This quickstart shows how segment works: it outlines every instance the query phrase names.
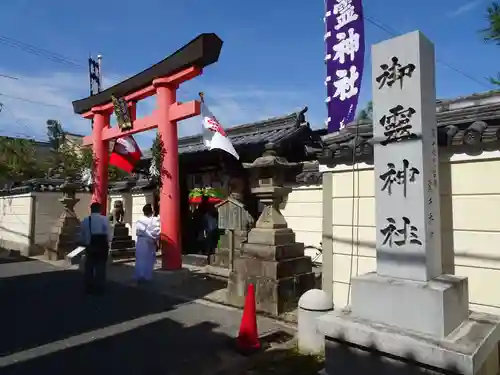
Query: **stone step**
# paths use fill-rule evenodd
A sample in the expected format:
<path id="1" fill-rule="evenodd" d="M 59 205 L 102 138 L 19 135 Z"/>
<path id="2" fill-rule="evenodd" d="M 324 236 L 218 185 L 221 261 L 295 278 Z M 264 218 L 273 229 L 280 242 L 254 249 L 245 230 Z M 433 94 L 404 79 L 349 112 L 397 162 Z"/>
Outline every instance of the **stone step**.
<path id="1" fill-rule="evenodd" d="M 208 258 L 206 255 L 198 254 L 183 254 L 182 257 L 182 263 L 195 266 L 199 266 L 199 267 L 208 265 Z"/>
<path id="2" fill-rule="evenodd" d="M 312 270 L 312 266 L 311 257 L 303 256 L 299 257 L 284 259 L 279 261 L 263 260 L 255 258 L 243 257 L 235 259 L 234 265 L 236 273 L 251 277 L 265 277 L 275 279 L 280 279 L 292 277 L 299 274 L 310 273 Z"/>
<path id="3" fill-rule="evenodd" d="M 124 236 L 128 236 L 129 234 L 129 228 L 125 226 L 114 226 L 113 231 L 114 236 L 119 237 Z"/>
<path id="4" fill-rule="evenodd" d="M 49 236 L 49 242 L 57 240 L 61 243 L 67 243 L 69 244 L 76 243 L 79 239 L 77 234 L 76 237 L 74 232 L 64 232 L 60 233 L 51 233 Z"/>
<path id="5" fill-rule="evenodd" d="M 130 248 L 135 248 L 135 241 L 131 240 L 127 240 L 123 241 L 113 241 L 111 244 L 110 249 L 113 250 L 118 250 Z"/>
<path id="6" fill-rule="evenodd" d="M 113 236 L 112 242 L 119 241 L 131 241 L 132 239 L 133 238 L 129 235 L 125 235 L 121 236 Z"/>
<path id="7" fill-rule="evenodd" d="M 110 256 L 113 260 L 127 258 L 134 258 L 135 256 L 135 247 L 131 247 L 133 248 L 118 249 L 120 250 L 115 249 L 111 249 L 109 255 L 110 253 Z"/>

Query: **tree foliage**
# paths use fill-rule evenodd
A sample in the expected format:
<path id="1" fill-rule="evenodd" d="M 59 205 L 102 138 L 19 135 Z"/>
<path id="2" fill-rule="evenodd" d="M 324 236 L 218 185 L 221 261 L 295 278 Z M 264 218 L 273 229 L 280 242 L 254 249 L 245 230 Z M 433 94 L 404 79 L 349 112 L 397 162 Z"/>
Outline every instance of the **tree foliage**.
<path id="1" fill-rule="evenodd" d="M 492 43 L 500 45 L 500 2 L 492 2 L 489 7 L 488 5 L 486 19 L 487 17 L 488 27 L 482 30 L 483 35 L 486 42 Z M 500 73 L 498 73 L 496 78 L 490 78 L 491 82 L 497 85 L 500 85 Z"/>
<path id="2" fill-rule="evenodd" d="M 93 152 L 91 147 L 82 147 L 80 154 L 80 170 L 87 169 L 94 170 L 94 163 Z M 127 172 L 121 170 L 115 166 L 109 165 L 108 170 L 108 177 L 109 181 L 115 181 L 120 180 L 128 176 Z"/>
<path id="3" fill-rule="evenodd" d="M 130 175 L 126 172 L 112 165 L 109 165 L 108 170 L 108 180 L 111 181 L 116 181 L 120 180 L 129 176 Z"/>
<path id="4" fill-rule="evenodd" d="M 54 177 L 78 179 L 84 169 L 94 169 L 93 153 L 91 147 L 83 147 L 70 142 L 67 138 L 62 124 L 58 120 L 49 119 L 46 123 L 50 150 L 48 156 L 40 144 L 31 140 L 16 138 L 0 137 L 0 180 L 9 181 L 21 181 L 33 178 L 43 177 L 49 175 Z M 110 181 L 119 180 L 127 176 L 127 173 L 113 166 L 109 166 L 108 177 Z"/>
<path id="5" fill-rule="evenodd" d="M 158 172 L 159 171 L 160 172 L 162 168 L 164 153 L 163 144 L 159 133 L 157 133 L 156 137 L 153 143 L 151 148 L 152 156 L 152 161 Z M 161 183 L 161 179 L 159 179 L 157 186 L 159 187 Z"/>
<path id="6" fill-rule="evenodd" d="M 47 134 L 51 150 L 51 156 L 48 161 L 50 167 L 59 177 L 76 179 L 80 176 L 81 172 L 84 167 L 80 147 L 67 141 L 66 134 L 61 123 L 56 120 L 50 119 L 46 121 L 47 127 Z"/>
<path id="7" fill-rule="evenodd" d="M 31 140 L 16 138 L 4 137 L 0 137 L 0 179 L 16 182 L 29 179 L 43 176 L 43 171 L 40 167 L 37 156 L 37 147 L 35 142 Z"/>

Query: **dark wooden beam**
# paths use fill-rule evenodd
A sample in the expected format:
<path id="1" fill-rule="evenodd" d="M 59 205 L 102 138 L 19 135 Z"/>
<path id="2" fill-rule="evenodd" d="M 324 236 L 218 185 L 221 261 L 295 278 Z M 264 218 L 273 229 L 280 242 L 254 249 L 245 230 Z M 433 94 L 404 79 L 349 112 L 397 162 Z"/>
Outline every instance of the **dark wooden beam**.
<path id="1" fill-rule="evenodd" d="M 72 102 L 75 114 L 82 114 L 89 111 L 94 107 L 103 105 L 111 101 L 111 95 L 119 98 L 149 86 L 154 79 L 170 75 L 190 67 L 201 69 L 218 61 L 223 42 L 216 34 L 212 33 L 200 35 L 163 60 L 147 69 L 97 94 Z"/>

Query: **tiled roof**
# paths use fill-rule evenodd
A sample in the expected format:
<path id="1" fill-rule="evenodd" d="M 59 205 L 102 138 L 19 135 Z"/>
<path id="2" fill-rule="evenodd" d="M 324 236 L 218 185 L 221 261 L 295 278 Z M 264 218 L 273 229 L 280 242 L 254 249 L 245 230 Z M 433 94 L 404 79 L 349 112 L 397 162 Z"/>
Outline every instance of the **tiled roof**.
<path id="1" fill-rule="evenodd" d="M 60 192 L 65 183 L 65 179 L 55 178 L 38 178 L 40 179 L 35 179 L 24 181 L 21 183 L 11 183 L 7 184 L 0 189 L 0 196 L 16 194 L 22 194 L 30 192 Z M 87 186 L 77 182 L 77 192 L 90 192 L 91 190 L 90 186 Z"/>
<path id="2" fill-rule="evenodd" d="M 246 146 L 263 144 L 271 142 L 277 145 L 288 140 L 306 129 L 310 129 L 304 115 L 308 109 L 306 107 L 300 111 L 283 116 L 268 119 L 248 124 L 240 125 L 228 128 L 226 132 L 233 145 L 237 151 Z M 179 139 L 179 145 L 178 149 L 180 155 L 192 154 L 205 151 L 207 150 L 203 143 L 202 135 L 196 135 L 194 136 L 184 137 Z M 142 159 L 146 160 L 151 158 L 151 150 L 144 150 Z M 318 141 L 320 135 L 323 135 L 323 129 L 310 132 L 317 133 Z"/>
<path id="3" fill-rule="evenodd" d="M 298 185 L 320 185 L 322 182 L 322 175 L 319 171 L 319 164 L 316 160 L 311 162 L 302 162 L 302 170 L 296 176 L 295 180 Z"/>
<path id="4" fill-rule="evenodd" d="M 40 178 L 25 181 L 18 183 L 9 183 L 0 187 L 0 196 L 6 196 L 16 194 L 22 194 L 32 192 L 60 192 L 66 181 L 60 178 Z M 108 191 L 110 194 L 130 191 L 135 192 L 154 189 L 157 186 L 155 180 L 145 177 L 131 176 L 122 180 L 109 182 Z M 321 174 L 318 169 L 319 164 L 316 160 L 312 162 L 304 162 L 296 172 L 295 183 L 299 185 L 314 185 L 321 184 Z M 83 184 L 78 179 L 75 182 L 77 192 L 91 192 L 91 186 Z"/>
<path id="5" fill-rule="evenodd" d="M 451 148 L 468 147 L 476 150 L 489 149 L 500 149 L 500 92 L 495 91 L 448 100 L 438 100 L 436 109 L 438 130 L 438 146 Z M 326 135 L 322 138 L 325 146 L 318 156 L 321 162 L 327 163 L 333 160 L 337 162 L 344 161 L 352 161 L 354 156 L 358 161 L 373 158 L 373 124 L 369 121 L 355 123 L 344 128 L 340 132 Z"/>
<path id="6" fill-rule="evenodd" d="M 236 126 L 226 129 L 226 132 L 236 150 L 244 145 L 257 144 L 262 144 L 270 142 L 277 144 L 288 139 L 301 130 L 301 125 L 306 124 L 304 114 L 307 110 L 307 107 L 300 111 L 292 113 L 285 116 L 272 118 L 257 122 L 243 125 Z M 179 141 L 179 153 L 184 154 L 201 152 L 206 150 L 201 134 L 194 136 L 181 138 Z"/>

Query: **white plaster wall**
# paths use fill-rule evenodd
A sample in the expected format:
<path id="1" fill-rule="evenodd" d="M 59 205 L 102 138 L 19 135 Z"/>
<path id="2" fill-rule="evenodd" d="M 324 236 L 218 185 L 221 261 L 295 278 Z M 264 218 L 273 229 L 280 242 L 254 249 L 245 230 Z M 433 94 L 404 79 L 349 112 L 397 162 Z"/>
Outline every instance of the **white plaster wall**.
<path id="1" fill-rule="evenodd" d="M 295 231 L 297 241 L 302 242 L 307 246 L 311 245 L 316 247 L 320 247 L 322 232 L 322 185 L 313 185 L 311 186 L 305 186 L 295 187 L 281 206 L 281 211 L 287 221 L 289 227 Z M 153 192 L 142 192 L 129 195 L 131 203 L 131 209 L 126 210 L 126 217 L 125 222 L 130 223 L 132 228 L 131 235 L 135 240 L 135 223 L 142 215 L 142 209 L 144 205 L 148 203 L 153 204 Z M 321 261 L 321 256 L 318 257 L 318 252 L 313 249 L 307 249 L 306 254 Z M 127 201 L 127 195 L 114 195 L 110 197 L 110 208 L 112 208 L 112 202 L 117 199 L 123 199 Z M 127 211 L 131 211 L 131 218 L 127 220 Z"/>
<path id="2" fill-rule="evenodd" d="M 306 247 L 305 254 L 311 257 L 312 261 L 321 262 L 321 253 L 314 249 L 314 247 L 321 248 L 322 228 L 322 185 L 312 185 L 310 186 L 303 186 L 293 187 L 292 191 L 284 201 L 281 206 L 281 211 L 286 220 L 288 225 L 296 234 L 296 241 L 304 243 Z"/>
<path id="3" fill-rule="evenodd" d="M 121 200 L 123 204 L 125 214 L 124 215 L 124 222 L 129 229 L 130 234 L 132 232 L 133 216 L 133 196 L 128 191 L 123 193 L 115 194 L 110 194 L 108 198 L 108 206 L 107 208 L 108 212 L 108 216 L 112 214 L 114 204 L 117 200 Z"/>
<path id="4" fill-rule="evenodd" d="M 0 198 L 0 247 L 12 249 L 12 244 L 18 244 L 13 250 L 27 249 L 30 245 L 32 238 L 30 238 L 30 223 L 32 215 L 32 206 L 31 201 L 33 200 L 31 193 L 1 197 Z"/>
<path id="5" fill-rule="evenodd" d="M 131 214 L 132 212 L 131 218 L 132 222 L 131 227 L 132 228 L 131 233 L 132 238 L 136 241 L 135 224 L 139 218 L 143 216 L 142 210 L 144 205 L 150 203 L 148 204 L 153 204 L 153 191 L 149 192 L 144 192 L 133 194 L 131 194 Z"/>
<path id="6" fill-rule="evenodd" d="M 443 252 L 450 254 L 451 260 L 442 265 L 450 272 L 454 272 L 451 262 L 455 262 L 455 274 L 469 277 L 470 309 L 500 314 L 500 294 L 497 287 L 500 283 L 500 254 L 498 247 L 500 240 L 500 152 L 485 152 L 479 156 L 455 155 L 449 160 L 443 156 L 440 165 L 440 178 Z M 323 266 L 333 267 L 333 297 L 335 305 L 340 308 L 348 304 L 351 277 L 375 270 L 375 218 L 374 175 L 372 165 L 355 165 L 354 173 L 352 167 L 342 166 L 333 169 L 333 187 L 331 196 L 333 204 L 333 264 Z"/>
<path id="7" fill-rule="evenodd" d="M 48 241 L 52 228 L 56 223 L 60 215 L 63 211 L 63 206 L 59 201 L 63 194 L 59 192 L 37 192 L 32 194 L 35 198 L 35 220 L 34 225 L 35 239 L 34 241 L 35 245 L 43 246 Z M 77 193 L 76 198 L 80 200 L 75 207 L 75 213 L 80 220 L 89 215 L 90 209 L 91 197 L 91 193 Z"/>
<path id="8" fill-rule="evenodd" d="M 30 247 L 30 256 L 43 252 L 43 246 L 49 238 L 52 229 L 62 212 L 63 207 L 59 200 L 63 194 L 59 192 L 38 192 L 19 195 L 0 197 L 0 245 L 17 250 Z M 124 202 L 125 214 L 125 221 L 132 230 L 132 223 L 139 218 L 138 213 L 142 213 L 142 208 L 149 193 L 134 196 L 128 193 L 110 195 L 108 208 L 111 213 L 114 201 L 119 199 Z M 92 195 L 88 193 L 77 193 L 76 197 L 80 200 L 75 207 L 76 216 L 81 220 L 89 214 Z M 30 225 L 34 226 L 32 239 L 30 239 Z M 34 199 L 34 212 L 31 211 L 31 199 Z M 135 238 L 135 230 L 130 232 Z M 135 209 L 133 205 L 135 201 Z"/>

